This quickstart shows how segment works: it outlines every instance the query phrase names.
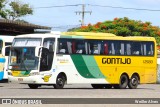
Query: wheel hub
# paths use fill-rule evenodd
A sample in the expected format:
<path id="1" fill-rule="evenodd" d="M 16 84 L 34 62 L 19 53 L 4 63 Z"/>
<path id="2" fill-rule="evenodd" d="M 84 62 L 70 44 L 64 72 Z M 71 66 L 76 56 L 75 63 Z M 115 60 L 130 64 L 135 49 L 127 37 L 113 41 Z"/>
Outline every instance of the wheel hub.
<path id="1" fill-rule="evenodd" d="M 60 78 L 59 77 L 57 82 L 59 86 L 62 86 L 63 84 L 63 79 Z"/>
<path id="2" fill-rule="evenodd" d="M 131 78 L 133 79 L 131 80 L 133 85 L 136 85 L 137 84 L 137 80 L 135 78 Z"/>

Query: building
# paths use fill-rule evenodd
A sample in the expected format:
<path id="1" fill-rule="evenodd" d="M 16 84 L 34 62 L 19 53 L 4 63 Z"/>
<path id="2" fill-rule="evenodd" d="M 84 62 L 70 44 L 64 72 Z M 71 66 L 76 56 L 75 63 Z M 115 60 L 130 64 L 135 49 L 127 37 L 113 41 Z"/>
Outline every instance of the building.
<path id="1" fill-rule="evenodd" d="M 18 21 L 7 20 L 5 19 L 0 19 L 0 35 L 9 35 L 14 36 L 22 34 L 26 34 L 35 33 L 36 28 L 37 29 L 44 30 L 51 30 L 51 27 L 36 25 L 34 24 L 26 23 Z"/>

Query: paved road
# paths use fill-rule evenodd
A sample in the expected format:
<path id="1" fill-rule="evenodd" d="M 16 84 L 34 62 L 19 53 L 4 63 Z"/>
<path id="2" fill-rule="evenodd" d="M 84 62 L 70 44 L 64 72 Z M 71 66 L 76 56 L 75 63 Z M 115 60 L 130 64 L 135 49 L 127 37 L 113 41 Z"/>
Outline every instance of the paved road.
<path id="1" fill-rule="evenodd" d="M 28 88 L 28 86 L 24 84 L 20 84 L 4 83 L 0 83 L 0 95 L 1 99 L 3 97 L 27 97 L 48 98 L 87 98 L 160 98 L 160 84 L 147 84 L 139 85 L 137 89 L 92 89 L 91 85 L 81 85 L 83 84 L 75 85 L 67 85 L 63 88 L 65 89 L 55 89 L 51 86 L 43 86 L 37 89 L 32 89 Z"/>
<path id="2" fill-rule="evenodd" d="M 138 85 L 140 86 L 136 89 L 93 89 L 90 84 L 86 85 L 81 85 L 83 84 L 75 85 L 67 85 L 63 88 L 65 89 L 55 89 L 51 86 L 43 86 L 37 89 L 31 89 L 27 87 L 29 86 L 22 84 L 3 83 L 0 83 L 0 98 L 160 98 L 160 84 L 148 84 Z M 146 105 L 149 107 L 150 107 L 150 105 Z M 133 106 L 135 105 L 130 105 Z M 157 106 L 159 105 L 154 105 Z M 60 104 L 59 106 L 61 106 Z M 96 106 L 98 106 L 97 104 Z M 104 106 L 103 104 L 102 106 Z M 121 104 L 120 106 L 122 106 Z"/>

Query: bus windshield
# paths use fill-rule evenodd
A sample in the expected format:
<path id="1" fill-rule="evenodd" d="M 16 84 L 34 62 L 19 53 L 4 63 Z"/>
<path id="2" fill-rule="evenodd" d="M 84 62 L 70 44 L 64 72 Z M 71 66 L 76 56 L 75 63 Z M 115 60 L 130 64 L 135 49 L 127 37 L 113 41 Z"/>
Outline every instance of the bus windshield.
<path id="1" fill-rule="evenodd" d="M 26 71 L 30 70 L 34 70 L 38 69 L 38 59 L 39 61 L 38 57 L 35 57 L 35 47 L 12 47 L 11 50 L 11 56 L 9 62 L 10 60 L 9 65 L 9 69 L 14 70 Z"/>

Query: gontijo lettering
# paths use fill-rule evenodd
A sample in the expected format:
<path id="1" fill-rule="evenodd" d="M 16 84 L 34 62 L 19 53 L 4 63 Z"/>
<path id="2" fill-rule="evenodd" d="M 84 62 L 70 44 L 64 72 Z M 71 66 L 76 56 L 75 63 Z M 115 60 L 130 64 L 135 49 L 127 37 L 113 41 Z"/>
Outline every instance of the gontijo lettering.
<path id="1" fill-rule="evenodd" d="M 131 64 L 131 59 L 129 58 L 102 58 L 102 64 Z"/>

